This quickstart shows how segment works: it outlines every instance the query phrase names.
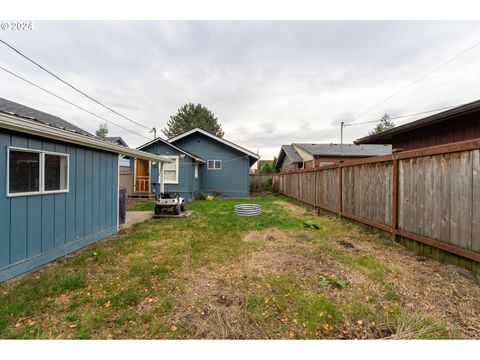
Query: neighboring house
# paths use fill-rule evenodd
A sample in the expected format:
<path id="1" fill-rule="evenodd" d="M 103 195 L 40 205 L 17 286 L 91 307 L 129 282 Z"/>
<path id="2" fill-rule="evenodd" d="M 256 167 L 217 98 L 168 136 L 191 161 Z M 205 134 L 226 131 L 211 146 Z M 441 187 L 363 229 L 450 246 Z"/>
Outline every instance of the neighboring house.
<path id="1" fill-rule="evenodd" d="M 129 157 L 122 156 L 119 160 L 119 164 L 121 168 L 120 171 L 122 173 L 129 171 L 130 164 L 130 160 Z M 120 137 L 106 137 L 105 140 L 112 142 L 118 145 L 123 146 L 128 148 L 129 147 L 125 141 Z M 128 191 L 127 194 L 128 196 Z"/>
<path id="2" fill-rule="evenodd" d="M 0 281 L 14 277 L 117 232 L 119 224 L 118 213 L 119 204 L 118 167 L 119 154 L 165 163 L 170 160 L 152 154 L 127 148 L 99 139 L 74 125 L 58 117 L 0 98 Z"/>
<path id="3" fill-rule="evenodd" d="M 395 150 L 403 151 L 444 144 L 473 139 L 480 138 L 480 100 L 479 100 L 439 113 L 372 135 L 361 138 L 354 142 L 358 144 L 392 144 L 392 148 Z"/>
<path id="4" fill-rule="evenodd" d="M 199 128 L 195 128 L 167 141 L 159 138 L 142 145 L 138 149 L 163 156 L 173 160 L 172 164 L 164 164 L 163 173 L 166 192 L 177 192 L 187 199 L 193 199 L 198 192 L 211 193 L 216 191 L 221 192 L 224 196 L 235 197 L 242 197 L 249 196 L 249 168 L 259 159 L 258 155 L 229 141 L 211 134 Z M 161 177 L 162 171 L 158 165 L 139 160 L 135 162 L 136 193 L 152 193 L 157 194 L 162 191 L 159 184 Z"/>
<path id="5" fill-rule="evenodd" d="M 391 146 L 387 145 L 366 145 L 344 144 L 343 145 L 330 143 L 331 144 L 316 144 L 294 143 L 291 145 L 283 145 L 279 155 L 276 167 L 282 172 L 295 171 L 299 169 L 307 169 L 338 164 L 341 161 L 345 161 L 368 157 L 386 155 L 391 153 Z"/>
<path id="6" fill-rule="evenodd" d="M 105 140 L 109 141 L 128 148 L 128 146 L 126 142 L 120 137 L 106 137 Z"/>
<path id="7" fill-rule="evenodd" d="M 280 172 L 288 172 L 297 171 L 303 168 L 304 159 L 301 157 L 292 145 L 282 145 L 275 166 Z"/>

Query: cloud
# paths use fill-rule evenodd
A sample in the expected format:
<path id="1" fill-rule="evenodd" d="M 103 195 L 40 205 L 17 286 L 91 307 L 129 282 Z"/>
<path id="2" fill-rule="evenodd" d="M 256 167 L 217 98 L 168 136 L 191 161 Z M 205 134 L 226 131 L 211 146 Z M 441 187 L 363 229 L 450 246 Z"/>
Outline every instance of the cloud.
<path id="1" fill-rule="evenodd" d="M 129 117 L 160 130 L 179 107 L 188 102 L 201 103 L 213 111 L 220 121 L 228 139 L 270 158 L 277 154 L 280 145 L 293 142 L 339 142 L 339 125 L 341 121 L 350 121 L 357 115 L 476 42 L 480 35 L 480 22 L 360 21 L 192 21 L 90 22 L 36 22 L 34 31 L 27 33 L 4 33 L 2 37 L 55 73 Z M 359 123 L 378 118 L 386 112 L 393 116 L 407 114 L 474 100 L 478 95 L 480 48 L 477 48 L 358 119 Z M 0 71 L 0 89 L 2 97 L 63 117 L 93 133 L 101 121 Z M 52 78 L 5 47 L 0 47 L 0 56 L 4 66 L 89 109 L 145 136 L 151 136 L 148 131 L 128 122 L 93 103 Z M 148 140 L 110 125 L 110 135 L 123 137 L 132 146 L 138 146 Z M 367 124 L 345 128 L 345 140 L 351 141 L 366 134 L 371 127 Z M 413 120 L 409 117 L 396 123 Z"/>

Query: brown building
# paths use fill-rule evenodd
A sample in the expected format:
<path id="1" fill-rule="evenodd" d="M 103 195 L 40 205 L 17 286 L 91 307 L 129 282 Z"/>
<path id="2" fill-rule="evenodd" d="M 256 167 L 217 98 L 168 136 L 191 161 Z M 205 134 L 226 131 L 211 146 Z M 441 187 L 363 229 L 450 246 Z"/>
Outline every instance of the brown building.
<path id="1" fill-rule="evenodd" d="M 355 141 L 356 144 L 391 144 L 393 149 L 403 151 L 473 139 L 480 138 L 480 100 L 479 100 L 433 115 L 387 130 L 377 134 L 361 138 Z"/>
<path id="2" fill-rule="evenodd" d="M 330 143 L 331 144 L 316 144 L 294 143 L 290 145 L 282 145 L 276 165 L 276 168 L 282 172 L 296 171 L 300 169 L 308 169 L 316 167 L 327 166 L 337 164 L 341 161 L 345 161 L 368 157 L 386 155 L 391 153 L 391 146 L 387 145 L 366 145 L 344 144 L 343 145 Z"/>

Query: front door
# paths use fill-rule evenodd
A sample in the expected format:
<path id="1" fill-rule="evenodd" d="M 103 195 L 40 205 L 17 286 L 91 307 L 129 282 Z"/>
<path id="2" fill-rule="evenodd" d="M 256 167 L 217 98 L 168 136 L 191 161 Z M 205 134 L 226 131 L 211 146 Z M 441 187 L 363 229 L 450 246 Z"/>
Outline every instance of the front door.
<path id="1" fill-rule="evenodd" d="M 137 159 L 136 170 L 136 192 L 149 192 L 149 161 L 147 160 Z"/>

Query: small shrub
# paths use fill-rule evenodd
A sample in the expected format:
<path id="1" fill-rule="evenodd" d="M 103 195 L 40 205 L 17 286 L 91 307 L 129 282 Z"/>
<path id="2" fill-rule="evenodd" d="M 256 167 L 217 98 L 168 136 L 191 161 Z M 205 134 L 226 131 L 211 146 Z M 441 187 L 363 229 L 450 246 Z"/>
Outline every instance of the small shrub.
<path id="1" fill-rule="evenodd" d="M 306 221 L 301 224 L 303 228 L 308 229 L 314 230 L 318 230 L 320 227 L 316 224 L 310 221 Z"/>
<path id="2" fill-rule="evenodd" d="M 331 277 L 323 275 L 319 275 L 319 286 L 325 288 L 339 288 L 343 289 L 348 287 L 350 286 L 350 282 L 348 280 Z"/>
<path id="3" fill-rule="evenodd" d="M 195 194 L 195 199 L 198 200 L 206 200 L 208 195 L 207 194 L 200 191 Z"/>
<path id="4" fill-rule="evenodd" d="M 213 196 L 216 197 L 221 197 L 223 194 L 223 190 L 219 189 L 214 189 L 212 193 Z"/>

